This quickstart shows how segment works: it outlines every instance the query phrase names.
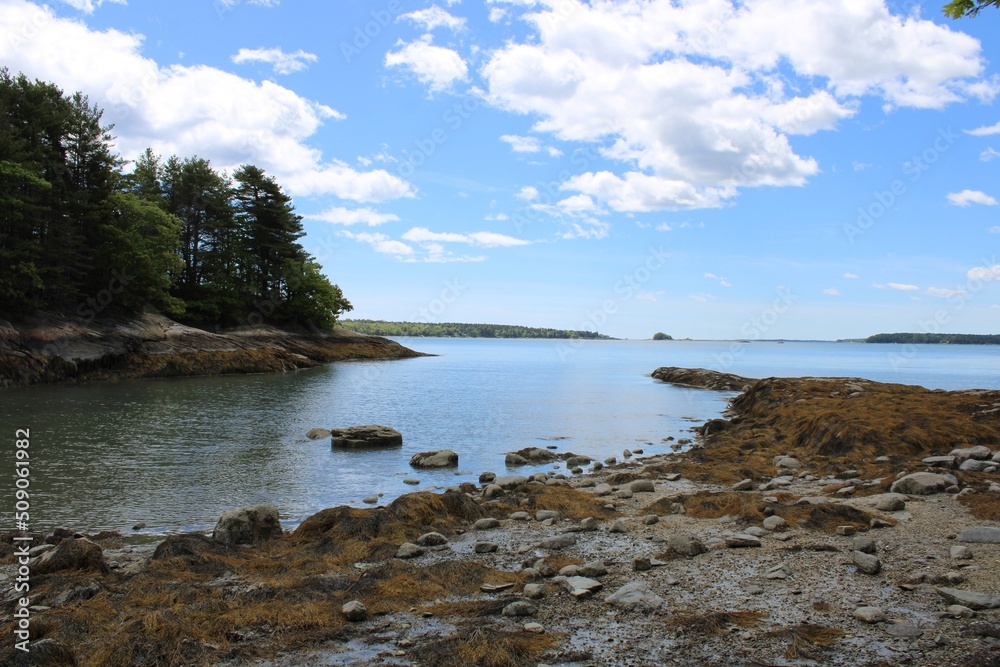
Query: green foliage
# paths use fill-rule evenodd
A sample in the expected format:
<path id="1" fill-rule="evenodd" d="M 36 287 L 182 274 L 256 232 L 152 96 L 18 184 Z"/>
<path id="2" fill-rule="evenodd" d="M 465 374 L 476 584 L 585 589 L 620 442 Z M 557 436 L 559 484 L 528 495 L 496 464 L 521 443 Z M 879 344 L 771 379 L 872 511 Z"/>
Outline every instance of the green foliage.
<path id="1" fill-rule="evenodd" d="M 654 334 L 652 339 L 656 341 L 665 340 L 673 340 L 672 336 L 666 334 L 662 332 L 658 332 Z"/>
<path id="2" fill-rule="evenodd" d="M 610 337 L 593 332 L 529 327 L 513 325 L 407 322 L 391 322 L 360 319 L 356 320 L 343 320 L 342 325 L 346 328 L 361 333 L 384 336 L 433 337 L 506 338 L 586 339 L 611 339 Z"/>
<path id="3" fill-rule="evenodd" d="M 1000 344 L 1000 335 L 966 334 L 943 334 L 921 333 L 893 333 L 891 334 L 876 334 L 864 340 L 868 343 L 926 344 Z"/>
<path id="4" fill-rule="evenodd" d="M 953 19 L 958 19 L 964 16 L 973 17 L 977 16 L 980 11 L 986 7 L 991 6 L 1000 6 L 1000 0 L 954 0 L 944 6 L 942 11 L 947 16 Z"/>

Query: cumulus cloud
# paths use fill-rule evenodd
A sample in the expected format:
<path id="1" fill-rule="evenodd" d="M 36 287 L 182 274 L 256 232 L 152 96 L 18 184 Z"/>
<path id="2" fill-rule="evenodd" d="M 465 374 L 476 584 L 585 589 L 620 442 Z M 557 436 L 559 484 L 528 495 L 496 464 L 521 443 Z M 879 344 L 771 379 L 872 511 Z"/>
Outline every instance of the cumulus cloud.
<path id="1" fill-rule="evenodd" d="M 403 14 L 396 20 L 403 19 L 408 20 L 422 27 L 427 30 L 432 30 L 439 27 L 444 27 L 454 31 L 458 31 L 464 28 L 466 23 L 466 19 L 454 16 L 436 5 L 430 6 L 432 7 Z"/>
<path id="2" fill-rule="evenodd" d="M 843 274 L 843 277 L 849 279 L 855 279 L 859 278 L 859 276 L 855 274 L 848 272 L 847 272 Z"/>
<path id="3" fill-rule="evenodd" d="M 918 286 L 910 284 L 905 284 L 890 282 L 887 286 L 891 289 L 902 291 L 915 291 L 920 290 Z"/>
<path id="4" fill-rule="evenodd" d="M 966 291 L 958 289 L 938 288 L 932 288 L 927 289 L 925 293 L 930 296 L 945 298 L 967 295 Z"/>
<path id="5" fill-rule="evenodd" d="M 990 126 L 984 126 L 971 130 L 966 130 L 965 133 L 975 136 L 990 136 L 1000 134 L 1000 122 Z"/>
<path id="6" fill-rule="evenodd" d="M 538 139 L 534 137 L 514 135 L 507 134 L 500 137 L 501 141 L 509 144 L 514 152 L 535 153 L 540 151 L 542 147 Z"/>
<path id="7" fill-rule="evenodd" d="M 838 289 L 834 287 L 835 288 L 828 288 L 823 290 L 823 295 L 834 296 L 840 296 L 841 294 Z"/>
<path id="8" fill-rule="evenodd" d="M 997 205 L 997 200 L 993 197 L 981 191 L 968 189 L 957 193 L 951 193 L 947 195 L 948 201 L 953 205 L 961 207 L 967 207 L 974 203 L 987 206 L 992 206 Z"/>
<path id="9" fill-rule="evenodd" d="M 370 208 L 354 209 L 349 209 L 342 207 L 332 207 L 320 213 L 305 216 L 306 218 L 330 223 L 347 225 L 362 224 L 369 226 L 377 226 L 387 222 L 399 221 L 399 217 L 394 214 L 381 213 Z"/>
<path id="10" fill-rule="evenodd" d="M 731 283 L 725 278 L 717 275 L 713 273 L 704 273 L 704 277 L 708 279 L 715 280 L 719 282 L 720 286 L 727 287 L 732 287 Z"/>
<path id="11" fill-rule="evenodd" d="M 198 155 L 211 160 L 216 168 L 231 169 L 243 163 L 254 163 L 272 174 L 293 195 L 328 194 L 365 203 L 415 196 L 409 183 L 383 170 L 358 171 L 337 160 L 324 159 L 320 151 L 307 143 L 325 122 L 345 119 L 343 114 L 270 81 L 258 83 L 212 67 L 172 65 L 162 67 L 142 54 L 143 36 L 112 30 L 93 30 L 78 21 L 56 18 L 46 9 L 25 0 L 9 0 L 0 6 L 0 33 L 10 37 L 0 41 L 0 62 L 28 76 L 54 82 L 68 91 L 80 90 L 88 93 L 92 102 L 105 109 L 104 121 L 114 123 L 118 149 L 127 158 L 135 157 L 149 146 L 158 154 Z M 22 38 L 25 26 L 36 26 L 31 39 Z"/>
<path id="12" fill-rule="evenodd" d="M 385 67 L 398 67 L 413 73 L 422 84 L 427 85 L 431 92 L 440 92 L 448 89 L 456 82 L 468 80 L 468 69 L 466 63 L 456 51 L 444 47 L 434 46 L 430 35 L 424 35 L 420 40 L 400 44 L 399 50 L 387 53 L 384 61 Z"/>
<path id="13" fill-rule="evenodd" d="M 801 185 L 820 170 L 815 159 L 795 153 L 789 137 L 832 129 L 858 112 L 863 96 L 880 96 L 884 106 L 935 108 L 973 97 L 989 100 L 997 93 L 996 81 L 982 78 L 984 62 L 978 40 L 916 16 L 893 15 L 882 0 L 831 1 L 781 0 L 680 2 L 548 0 L 490 3 L 520 14 L 536 33 L 521 41 L 512 41 L 491 53 L 481 72 L 488 84 L 487 101 L 499 108 L 537 118 L 533 130 L 570 141 L 600 145 L 601 155 L 621 168 L 577 174 L 562 184 L 563 189 L 593 196 L 618 212 L 723 207 L 744 187 Z"/>
<path id="14" fill-rule="evenodd" d="M 59 0 L 64 4 L 68 5 L 80 11 L 91 15 L 96 9 L 100 7 L 106 2 L 123 5 L 127 4 L 126 0 Z"/>
<path id="15" fill-rule="evenodd" d="M 377 233 L 353 233 L 345 230 L 340 232 L 340 235 L 370 245 L 375 252 L 399 258 L 404 258 L 412 256 L 414 252 L 413 248 L 399 241 L 392 239 L 385 234 Z"/>
<path id="16" fill-rule="evenodd" d="M 971 280 L 980 280 L 985 281 L 1000 280 L 1000 264 L 989 266 L 981 266 L 970 269 L 967 273 L 967 277 Z"/>
<path id="17" fill-rule="evenodd" d="M 464 234 L 445 232 L 433 232 L 426 228 L 420 227 L 415 227 L 403 234 L 402 239 L 416 243 L 460 243 L 489 248 L 498 247 L 507 247 L 529 245 L 530 241 L 525 240 L 497 233 L 485 231 Z"/>
<path id="18" fill-rule="evenodd" d="M 997 151 L 991 147 L 989 147 L 980 153 L 979 159 L 984 162 L 988 162 L 1000 156 L 1000 152 Z"/>
<path id="19" fill-rule="evenodd" d="M 276 74 L 283 75 L 292 73 L 306 69 L 312 63 L 317 61 L 319 57 L 314 54 L 299 50 L 293 53 L 286 53 L 279 48 L 263 48 L 255 49 L 241 48 L 231 59 L 236 64 L 259 62 L 271 64 L 273 70 Z"/>

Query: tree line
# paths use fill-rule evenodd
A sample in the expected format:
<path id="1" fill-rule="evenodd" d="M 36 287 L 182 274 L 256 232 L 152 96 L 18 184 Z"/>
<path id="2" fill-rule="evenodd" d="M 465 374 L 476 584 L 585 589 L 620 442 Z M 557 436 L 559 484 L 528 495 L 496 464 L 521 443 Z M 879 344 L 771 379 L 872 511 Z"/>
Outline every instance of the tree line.
<path id="1" fill-rule="evenodd" d="M 871 336 L 864 340 L 868 343 L 926 344 L 972 344 L 995 345 L 1000 344 L 1000 335 L 974 334 L 946 334 L 924 333 L 883 333 Z"/>
<path id="2" fill-rule="evenodd" d="M 343 320 L 342 324 L 345 328 L 361 333 L 380 336 L 416 337 L 457 337 L 480 338 L 534 338 L 557 339 L 612 339 L 596 332 L 542 328 L 513 325 L 406 322 L 390 322 L 378 320 L 355 319 L 357 320 Z"/>
<path id="3" fill-rule="evenodd" d="M 91 319 L 99 315 L 134 314 L 151 309 L 192 325 L 218 327 L 267 322 L 332 328 L 340 314 L 353 309 L 338 286 L 330 282 L 298 241 L 304 235 L 301 219 L 279 184 L 258 167 L 246 164 L 227 175 L 200 157 L 162 159 L 148 149 L 126 170 L 128 163 L 113 151 L 112 126 L 102 124 L 102 111 L 80 92 L 67 96 L 57 86 L 0 70 L 0 313 L 16 318 L 42 309 Z"/>

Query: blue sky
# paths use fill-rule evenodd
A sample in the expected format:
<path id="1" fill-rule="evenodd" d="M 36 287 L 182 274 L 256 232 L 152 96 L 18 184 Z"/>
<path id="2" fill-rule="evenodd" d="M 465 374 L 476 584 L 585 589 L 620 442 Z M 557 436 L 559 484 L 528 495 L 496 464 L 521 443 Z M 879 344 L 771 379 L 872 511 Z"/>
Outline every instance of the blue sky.
<path id="1" fill-rule="evenodd" d="M 305 245 L 356 306 L 352 316 L 378 319 L 504 323 L 595 330 L 617 337 L 647 338 L 657 331 L 693 338 L 842 338 L 888 331 L 1000 332 L 1000 189 L 999 12 L 990 7 L 975 20 L 946 21 L 938 3 L 778 0 L 676 2 L 539 0 L 404 2 L 237 0 L 64 0 L 44 5 L 23 0 L 0 0 L 0 64 L 90 95 L 116 126 L 117 148 L 128 158 L 150 145 L 158 154 L 206 157 L 223 170 L 251 161 L 278 178 L 306 220 Z"/>

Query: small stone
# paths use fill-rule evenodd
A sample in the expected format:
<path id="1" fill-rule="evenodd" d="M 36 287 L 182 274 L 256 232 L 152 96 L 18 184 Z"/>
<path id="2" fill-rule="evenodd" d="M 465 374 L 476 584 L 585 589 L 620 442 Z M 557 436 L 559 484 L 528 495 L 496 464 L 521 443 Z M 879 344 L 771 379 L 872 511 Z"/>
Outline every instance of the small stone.
<path id="1" fill-rule="evenodd" d="M 923 634 L 922 630 L 912 624 L 899 622 L 888 624 L 883 627 L 884 631 L 891 636 L 902 638 L 915 638 L 919 637 Z"/>
<path id="2" fill-rule="evenodd" d="M 500 523 L 497 519 L 493 518 L 483 518 L 475 521 L 474 528 L 477 530 L 487 530 L 494 529 L 500 527 Z"/>
<path id="3" fill-rule="evenodd" d="M 487 471 L 480 474 L 478 480 L 481 485 L 485 485 L 486 484 L 494 481 L 497 477 L 495 473 Z"/>
<path id="4" fill-rule="evenodd" d="M 648 557 L 634 557 L 632 560 L 632 570 L 638 572 L 644 572 L 652 569 L 651 559 Z"/>
<path id="5" fill-rule="evenodd" d="M 602 483 L 597 485 L 594 489 L 594 493 L 598 496 L 604 496 L 609 495 L 613 492 L 613 488 L 608 483 Z"/>
<path id="6" fill-rule="evenodd" d="M 579 524 L 582 530 L 588 532 L 597 530 L 598 526 L 597 521 L 594 517 L 585 517 Z"/>
<path id="7" fill-rule="evenodd" d="M 971 609 L 976 610 L 1000 608 L 1000 596 L 952 588 L 942 587 L 934 589 L 950 603 L 962 605 Z"/>
<path id="8" fill-rule="evenodd" d="M 797 459 L 793 457 L 781 456 L 775 458 L 774 465 L 779 468 L 795 470 L 801 468 L 802 466 L 801 462 Z"/>
<path id="9" fill-rule="evenodd" d="M 958 448 L 951 451 L 948 455 L 955 457 L 959 462 L 967 460 L 988 460 L 992 455 L 991 450 L 985 446 L 979 445 L 966 448 Z"/>
<path id="10" fill-rule="evenodd" d="M 531 517 L 529 513 L 524 511 L 518 511 L 513 513 L 508 517 L 512 520 L 519 521 L 528 521 Z"/>
<path id="11" fill-rule="evenodd" d="M 138 531 L 144 529 L 148 525 L 144 522 L 140 522 L 136 524 L 131 528 L 135 531 Z"/>
<path id="12" fill-rule="evenodd" d="M 748 548 L 759 547 L 761 546 L 761 542 L 758 538 L 745 534 L 736 534 L 725 538 L 726 546 L 730 548 Z"/>
<path id="13" fill-rule="evenodd" d="M 599 581 L 584 577 L 578 576 L 564 578 L 559 582 L 570 594 L 579 599 L 582 599 L 590 596 L 603 588 L 603 584 Z"/>
<path id="14" fill-rule="evenodd" d="M 592 561 L 582 564 L 579 573 L 583 576 L 592 578 L 606 575 L 609 572 L 603 562 L 599 561 Z"/>
<path id="15" fill-rule="evenodd" d="M 545 588 L 544 584 L 532 583 L 524 585 L 523 592 L 524 596 L 530 599 L 539 599 L 545 597 Z"/>
<path id="16" fill-rule="evenodd" d="M 575 564 L 571 564 L 565 566 L 559 570 L 558 575 L 564 577 L 579 576 L 580 574 L 581 566 Z"/>
<path id="17" fill-rule="evenodd" d="M 425 553 L 424 549 L 415 544 L 407 542 L 402 544 L 397 551 L 395 557 L 401 559 L 408 559 L 418 557 Z"/>
<path id="18" fill-rule="evenodd" d="M 749 479 L 745 479 L 733 485 L 733 491 L 748 491 L 752 490 L 754 485 L 753 480 Z"/>
<path id="19" fill-rule="evenodd" d="M 889 512 L 901 511 L 905 509 L 906 505 L 904 496 L 897 494 L 886 494 L 876 503 L 875 508 L 880 511 Z"/>
<path id="20" fill-rule="evenodd" d="M 474 552 L 482 554 L 485 553 L 494 553 L 498 551 L 499 545 L 495 543 L 489 542 L 476 542 L 474 546 Z"/>
<path id="21" fill-rule="evenodd" d="M 632 453 L 629 449 L 625 449 L 623 452 L 623 458 L 628 459 L 632 457 Z"/>
<path id="22" fill-rule="evenodd" d="M 538 544 L 539 548 L 550 550 L 560 550 L 567 547 L 575 545 L 577 542 L 577 537 L 573 534 L 565 534 L 544 540 Z"/>
<path id="23" fill-rule="evenodd" d="M 844 526 L 838 526 L 836 530 L 836 534 L 842 536 L 851 536 L 855 534 L 856 530 L 854 526 L 846 525 Z"/>
<path id="24" fill-rule="evenodd" d="M 497 497 L 503 495 L 504 491 L 503 488 L 498 485 L 494 484 L 489 484 L 484 487 L 482 494 L 485 499 L 489 500 Z"/>
<path id="25" fill-rule="evenodd" d="M 417 544 L 424 547 L 438 546 L 448 543 L 448 539 L 443 534 L 435 532 L 430 532 L 420 536 L 417 540 Z"/>
<path id="26" fill-rule="evenodd" d="M 542 578 L 541 574 L 536 568 L 530 567 L 529 568 L 525 568 L 520 572 L 524 577 L 530 581 L 536 581 Z"/>
<path id="27" fill-rule="evenodd" d="M 631 611 L 636 611 L 649 614 L 661 608 L 664 603 L 664 599 L 652 591 L 647 582 L 640 580 L 627 583 L 606 598 L 606 603 Z"/>
<path id="28" fill-rule="evenodd" d="M 656 525 L 659 521 L 659 516 L 655 515 L 645 515 L 640 520 L 642 524 L 647 525 Z"/>
<path id="29" fill-rule="evenodd" d="M 404 478 L 403 483 L 409 485 L 418 485 L 420 484 L 420 480 L 415 478 Z"/>
<path id="30" fill-rule="evenodd" d="M 627 499 L 632 498 L 634 494 L 632 490 L 628 488 L 622 488 L 617 491 L 615 495 L 619 498 L 623 499 Z"/>
<path id="31" fill-rule="evenodd" d="M 856 536 L 853 541 L 854 550 L 869 554 L 877 554 L 877 545 L 874 539 L 866 536 Z"/>
<path id="32" fill-rule="evenodd" d="M 671 551 L 683 556 L 692 557 L 705 553 L 709 550 L 698 538 L 691 535 L 681 533 L 677 533 L 669 536 L 667 544 Z"/>
<path id="33" fill-rule="evenodd" d="M 617 461 L 616 457 L 612 456 L 605 459 L 604 462 L 607 465 L 614 465 L 618 462 Z"/>
<path id="34" fill-rule="evenodd" d="M 376 496 L 368 496 L 364 498 L 363 497 L 362 502 L 368 504 L 374 504 L 378 502 L 378 497 Z"/>
<path id="35" fill-rule="evenodd" d="M 628 484 L 628 488 L 634 493 L 647 492 L 655 492 L 655 486 L 653 481 L 646 479 L 633 480 Z"/>
<path id="36" fill-rule="evenodd" d="M 956 457 L 952 456 L 933 456 L 922 459 L 922 463 L 930 467 L 936 467 L 951 468 L 955 467 Z"/>
<path id="37" fill-rule="evenodd" d="M 881 571 L 881 562 L 876 556 L 859 551 L 852 551 L 852 560 L 857 567 L 858 571 L 865 574 L 876 575 Z"/>
<path id="38" fill-rule="evenodd" d="M 343 605 L 342 609 L 342 613 L 346 620 L 353 622 L 361 622 L 367 620 L 368 616 L 367 610 L 364 604 L 357 600 L 353 600 Z"/>
<path id="39" fill-rule="evenodd" d="M 781 517 L 776 515 L 772 515 L 764 519 L 762 524 L 764 529 L 771 531 L 782 531 L 786 529 L 787 525 L 786 520 Z"/>
<path id="40" fill-rule="evenodd" d="M 664 479 L 669 482 L 672 482 L 680 480 L 682 476 L 681 473 L 670 473 L 666 475 L 665 474 Z"/>
<path id="41" fill-rule="evenodd" d="M 553 577 L 556 573 L 554 566 L 544 558 L 542 559 L 537 559 L 533 564 L 533 568 L 537 570 L 543 577 Z"/>
<path id="42" fill-rule="evenodd" d="M 869 520 L 869 526 L 874 529 L 888 528 L 892 527 L 893 524 L 889 522 L 878 518 L 874 517 Z"/>
<path id="43" fill-rule="evenodd" d="M 971 560 L 973 557 L 973 552 L 968 546 L 962 545 L 953 545 L 950 550 L 950 556 L 952 560 Z"/>
<path id="44" fill-rule="evenodd" d="M 925 472 L 918 472 L 904 476 L 893 483 L 890 490 L 895 493 L 919 495 L 929 495 L 944 492 L 953 485 L 957 484 L 957 480 L 953 475 L 946 473 L 941 474 Z"/>
<path id="45" fill-rule="evenodd" d="M 625 522 L 621 519 L 616 519 L 608 530 L 609 533 L 627 533 L 627 528 Z"/>
<path id="46" fill-rule="evenodd" d="M 519 617 L 534 616 L 537 612 L 537 607 L 533 604 L 526 601 L 521 600 L 512 602 L 504 607 L 501 613 L 506 617 Z"/>
<path id="47" fill-rule="evenodd" d="M 886 620 L 886 613 L 878 607 L 864 606 L 854 610 L 853 614 L 855 618 L 865 623 L 872 624 L 882 622 Z"/>
<path id="48" fill-rule="evenodd" d="M 968 459 L 959 466 L 960 471 L 971 472 L 983 472 L 995 467 L 997 465 L 990 461 L 985 461 L 973 459 Z"/>
<path id="49" fill-rule="evenodd" d="M 543 521 L 549 519 L 556 519 L 560 517 L 560 513 L 558 511 L 550 510 L 538 510 L 535 515 L 535 519 L 538 521 Z"/>
<path id="50" fill-rule="evenodd" d="M 545 628 L 541 624 L 534 622 L 526 623 L 522 628 L 527 632 L 538 634 L 545 634 Z"/>

